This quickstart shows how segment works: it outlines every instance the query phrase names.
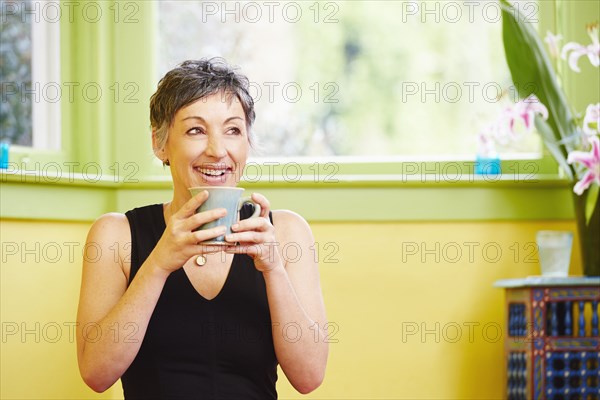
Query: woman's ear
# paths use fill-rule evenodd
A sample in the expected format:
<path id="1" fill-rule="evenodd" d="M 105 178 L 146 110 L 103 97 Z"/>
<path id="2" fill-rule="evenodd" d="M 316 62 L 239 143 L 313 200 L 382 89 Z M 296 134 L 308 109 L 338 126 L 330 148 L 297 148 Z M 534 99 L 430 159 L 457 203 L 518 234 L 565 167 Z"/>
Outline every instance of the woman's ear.
<path id="1" fill-rule="evenodd" d="M 165 153 L 167 153 L 164 147 L 165 146 L 159 147 L 158 142 L 158 140 L 156 136 L 156 130 L 152 129 L 152 143 L 153 151 L 157 158 L 162 161 L 163 165 L 169 165 L 168 155 Z"/>

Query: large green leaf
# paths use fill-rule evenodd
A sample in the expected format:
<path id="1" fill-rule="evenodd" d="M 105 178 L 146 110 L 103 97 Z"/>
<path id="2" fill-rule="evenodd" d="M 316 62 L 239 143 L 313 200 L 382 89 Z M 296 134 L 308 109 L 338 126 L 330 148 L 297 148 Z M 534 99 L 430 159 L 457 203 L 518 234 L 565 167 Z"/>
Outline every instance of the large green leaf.
<path id="1" fill-rule="evenodd" d="M 590 220 L 593 214 L 596 207 L 598 207 L 599 186 L 593 182 L 592 185 L 586 190 L 588 190 L 585 208 L 586 225 L 590 225 Z"/>
<path id="2" fill-rule="evenodd" d="M 551 145 L 546 144 L 549 149 L 553 146 L 552 153 L 562 167 L 566 164 L 565 172 L 573 179 L 574 171 L 571 166 L 560 161 L 566 160 L 568 152 L 573 151 L 573 139 L 577 135 L 576 126 L 565 95 L 558 83 L 557 76 L 548 57 L 541 39 L 531 24 L 506 0 L 499 0 L 502 8 L 503 30 L 503 40 L 506 58 L 513 82 L 519 94 L 523 98 L 533 94 L 548 108 L 549 116 L 547 125 L 554 139 Z M 545 142 L 548 138 L 548 131 L 541 135 Z M 556 156 L 561 153 L 561 157 Z"/>
<path id="3" fill-rule="evenodd" d="M 566 174 L 570 180 L 574 179 L 572 168 L 567 162 L 567 157 L 563 153 L 561 146 L 557 141 L 555 135 L 550 126 L 544 119 L 536 115 L 535 118 L 535 125 L 538 132 L 542 138 L 546 147 L 558 163 L 560 167 Z"/>

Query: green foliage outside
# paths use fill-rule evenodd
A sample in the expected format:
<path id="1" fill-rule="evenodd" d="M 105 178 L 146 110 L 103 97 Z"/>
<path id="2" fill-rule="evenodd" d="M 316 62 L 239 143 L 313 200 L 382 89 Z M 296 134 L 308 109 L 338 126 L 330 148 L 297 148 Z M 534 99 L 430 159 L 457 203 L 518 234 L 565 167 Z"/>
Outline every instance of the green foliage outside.
<path id="1" fill-rule="evenodd" d="M 29 16 L 23 22 L 21 13 L 3 13 L 0 19 L 0 80 L 2 87 L 2 97 L 0 101 L 0 141 L 6 141 L 12 144 L 32 146 L 32 105 L 31 96 L 23 95 L 23 90 L 31 87 L 32 82 L 31 63 L 31 25 Z M 6 0 L 0 0 L 0 10 L 6 10 Z"/>
<path id="2" fill-rule="evenodd" d="M 466 9 L 462 8 L 462 18 L 454 22 L 430 15 L 423 21 L 420 15 L 407 15 L 404 2 L 360 2 L 339 2 L 338 23 L 317 25 L 306 19 L 298 27 L 298 53 L 302 55 L 297 77 L 307 84 L 315 80 L 336 82 L 339 87 L 338 102 L 312 104 L 310 110 L 303 110 L 311 119 L 311 125 L 320 128 L 328 151 L 336 155 L 472 155 L 476 152 L 475 135 L 503 107 L 503 103 L 510 94 L 510 78 L 502 52 L 501 22 L 483 18 L 475 12 L 473 22 L 469 22 Z M 497 97 L 507 90 L 502 101 Z"/>

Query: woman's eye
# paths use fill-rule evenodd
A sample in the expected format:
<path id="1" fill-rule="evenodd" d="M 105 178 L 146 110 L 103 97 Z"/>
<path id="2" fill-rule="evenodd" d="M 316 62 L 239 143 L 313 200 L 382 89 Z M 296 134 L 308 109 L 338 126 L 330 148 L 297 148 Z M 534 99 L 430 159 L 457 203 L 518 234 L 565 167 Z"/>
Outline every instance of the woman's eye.
<path id="1" fill-rule="evenodd" d="M 241 135 L 241 133 L 240 129 L 236 127 L 232 127 L 227 130 L 227 133 L 231 135 Z"/>
<path id="2" fill-rule="evenodd" d="M 202 129 L 197 127 L 193 128 L 192 128 L 186 132 L 189 134 L 192 135 L 198 135 L 204 133 Z"/>

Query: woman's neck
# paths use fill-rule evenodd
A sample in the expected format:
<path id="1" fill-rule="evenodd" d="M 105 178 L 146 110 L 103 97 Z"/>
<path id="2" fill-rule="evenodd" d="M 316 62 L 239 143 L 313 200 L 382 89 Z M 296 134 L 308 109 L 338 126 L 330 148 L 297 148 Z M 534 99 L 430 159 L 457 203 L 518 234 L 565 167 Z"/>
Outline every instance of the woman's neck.
<path id="1" fill-rule="evenodd" d="M 191 198 L 189 194 L 188 195 L 186 191 L 187 197 L 180 193 L 174 190 L 173 199 L 169 202 L 164 204 L 165 221 L 168 221 L 170 217 L 179 211 L 187 201 Z"/>

